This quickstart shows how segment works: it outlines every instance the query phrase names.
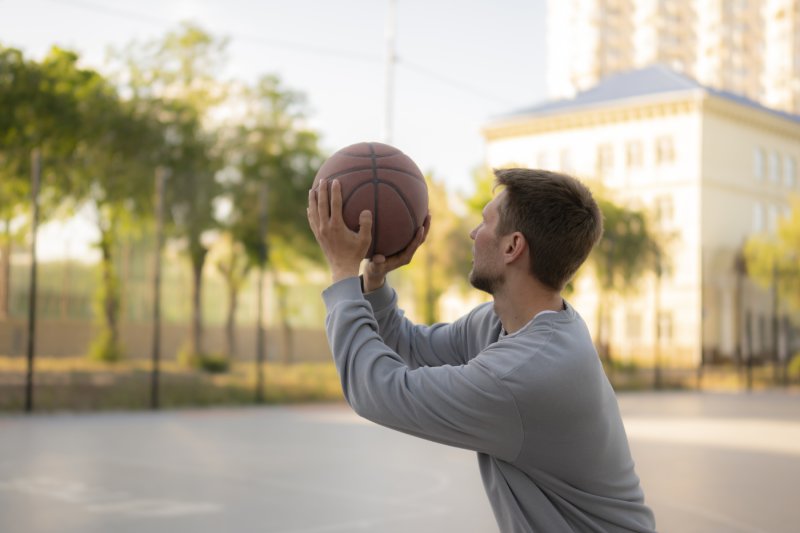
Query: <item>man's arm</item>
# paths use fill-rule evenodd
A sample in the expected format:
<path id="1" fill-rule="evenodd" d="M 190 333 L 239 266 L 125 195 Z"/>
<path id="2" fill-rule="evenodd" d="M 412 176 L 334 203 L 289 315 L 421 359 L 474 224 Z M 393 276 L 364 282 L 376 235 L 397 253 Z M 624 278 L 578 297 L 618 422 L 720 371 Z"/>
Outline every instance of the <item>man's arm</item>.
<path id="1" fill-rule="evenodd" d="M 412 367 L 448 364 L 464 364 L 476 351 L 477 342 L 467 343 L 463 334 L 466 329 L 462 321 L 452 326 L 438 325 L 433 327 L 415 326 L 405 318 L 397 307 L 394 293 L 385 283 L 386 273 L 410 262 L 416 250 L 424 241 L 430 226 L 430 216 L 427 217 L 413 240 L 404 250 L 390 257 L 376 255 L 367 263 L 362 279 L 363 291 L 375 293 L 369 297 L 380 323 L 380 333 L 395 352 L 403 357 L 406 364 Z M 369 248 L 371 237 L 372 217 L 369 211 L 361 212 L 359 233 L 351 231 L 343 222 L 341 211 L 342 200 L 340 184 L 335 179 L 330 188 L 330 195 L 326 186 L 309 192 L 309 203 L 307 212 L 310 226 L 329 263 L 334 283 L 348 277 L 358 275 L 360 263 Z"/>
<path id="2" fill-rule="evenodd" d="M 523 429 L 514 397 L 506 385 L 477 359 L 465 365 L 409 368 L 398 354 L 385 344 L 378 333 L 378 326 L 371 309 L 361 293 L 358 279 L 354 277 L 338 281 L 323 293 L 328 311 L 326 328 L 346 399 L 358 414 L 381 425 L 434 441 L 486 453 L 507 461 L 515 460 L 522 444 Z"/>
<path id="3" fill-rule="evenodd" d="M 378 332 L 385 344 L 399 355 L 410 368 L 425 366 L 456 365 L 465 364 L 492 340 L 492 325 L 485 320 L 486 310 L 479 308 L 449 324 L 417 325 L 405 317 L 404 313 L 398 306 L 397 293 L 387 284 L 383 284 L 379 289 L 365 294 L 365 299 L 371 304 L 378 327 Z"/>

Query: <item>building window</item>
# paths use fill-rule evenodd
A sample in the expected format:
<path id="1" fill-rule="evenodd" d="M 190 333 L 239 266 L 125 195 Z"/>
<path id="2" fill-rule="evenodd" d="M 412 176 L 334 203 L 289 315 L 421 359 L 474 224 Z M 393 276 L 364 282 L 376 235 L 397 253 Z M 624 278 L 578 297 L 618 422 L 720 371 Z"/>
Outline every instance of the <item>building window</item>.
<path id="1" fill-rule="evenodd" d="M 764 177 L 765 173 L 765 161 L 764 152 L 763 148 L 757 147 L 754 151 L 754 174 L 757 180 L 761 181 Z"/>
<path id="2" fill-rule="evenodd" d="M 755 203 L 753 210 L 753 233 L 759 233 L 764 231 L 764 206 L 760 203 Z"/>
<path id="3" fill-rule="evenodd" d="M 643 155 L 642 142 L 637 140 L 638 141 L 631 141 L 626 144 L 626 166 L 629 168 L 640 168 L 643 164 Z"/>
<path id="4" fill-rule="evenodd" d="M 657 138 L 656 143 L 656 162 L 659 164 L 665 164 L 674 162 L 675 158 L 675 152 L 672 138 L 667 136 Z"/>
<path id="5" fill-rule="evenodd" d="M 794 189 L 796 185 L 796 170 L 795 159 L 790 156 L 784 156 L 784 162 L 783 177 L 785 186 L 789 188 Z"/>
<path id="6" fill-rule="evenodd" d="M 629 339 L 633 340 L 637 340 L 641 339 L 642 333 L 642 324 L 641 313 L 635 312 L 629 312 L 626 316 L 626 335 Z"/>
<path id="7" fill-rule="evenodd" d="M 547 152 L 540 152 L 537 157 L 536 161 L 536 165 L 538 169 L 547 169 L 549 165 L 548 164 L 548 156 Z"/>
<path id="8" fill-rule="evenodd" d="M 560 171 L 567 173 L 572 173 L 573 169 L 570 150 L 568 149 L 562 149 L 559 154 L 560 164 Z"/>
<path id="9" fill-rule="evenodd" d="M 597 153 L 596 168 L 598 176 L 602 176 L 610 172 L 613 167 L 613 146 L 610 144 L 602 144 L 597 147 Z"/>
<path id="10" fill-rule="evenodd" d="M 778 221 L 779 214 L 778 207 L 774 205 L 770 205 L 768 208 L 768 229 L 770 233 L 774 233 L 777 231 Z"/>
<path id="11" fill-rule="evenodd" d="M 671 226 L 673 221 L 674 213 L 674 208 L 672 198 L 669 196 L 662 196 L 655 199 L 655 216 L 657 224 L 663 228 Z"/>
<path id="12" fill-rule="evenodd" d="M 658 313 L 657 324 L 657 333 L 659 341 L 671 342 L 673 337 L 673 322 L 672 313 L 667 311 L 662 311 Z"/>
<path id="13" fill-rule="evenodd" d="M 771 152 L 769 155 L 769 175 L 771 183 L 779 183 L 781 170 L 780 165 L 780 158 L 779 154 L 775 152 Z"/>

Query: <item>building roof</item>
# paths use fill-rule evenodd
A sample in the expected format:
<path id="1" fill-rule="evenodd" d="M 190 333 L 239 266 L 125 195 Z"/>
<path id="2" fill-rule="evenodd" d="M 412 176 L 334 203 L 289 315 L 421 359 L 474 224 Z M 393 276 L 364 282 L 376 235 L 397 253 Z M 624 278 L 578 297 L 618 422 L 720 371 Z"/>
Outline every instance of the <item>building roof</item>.
<path id="1" fill-rule="evenodd" d="M 734 93 L 705 86 L 695 80 L 664 65 L 651 66 L 610 76 L 588 90 L 578 93 L 574 98 L 546 102 L 498 116 L 496 120 L 552 115 L 598 107 L 611 103 L 619 103 L 629 99 L 639 99 L 651 96 L 699 91 L 735 102 L 741 105 L 760 110 L 800 124 L 800 116 L 772 109 L 746 97 Z"/>

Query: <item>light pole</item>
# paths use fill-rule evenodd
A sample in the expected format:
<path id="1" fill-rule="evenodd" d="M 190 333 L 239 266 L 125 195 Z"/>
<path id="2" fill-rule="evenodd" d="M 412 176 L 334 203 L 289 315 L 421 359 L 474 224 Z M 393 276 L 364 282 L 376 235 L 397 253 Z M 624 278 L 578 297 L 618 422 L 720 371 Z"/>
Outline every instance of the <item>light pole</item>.
<path id="1" fill-rule="evenodd" d="M 153 293 L 153 324 L 152 347 L 151 392 L 151 409 L 156 410 L 160 407 L 159 391 L 161 336 L 161 288 L 163 236 L 164 214 L 164 193 L 165 181 L 167 176 L 166 171 L 163 167 L 158 167 L 155 172 L 155 196 L 156 240 L 154 264 Z"/>
<path id="2" fill-rule="evenodd" d="M 31 413 L 34 407 L 33 390 L 34 359 L 35 355 L 36 319 L 37 275 L 37 239 L 39 216 L 39 191 L 41 179 L 41 152 L 39 148 L 34 148 L 31 155 L 32 174 L 31 193 L 32 207 L 31 236 L 31 255 L 28 326 L 27 361 L 25 398 L 25 413 Z"/>

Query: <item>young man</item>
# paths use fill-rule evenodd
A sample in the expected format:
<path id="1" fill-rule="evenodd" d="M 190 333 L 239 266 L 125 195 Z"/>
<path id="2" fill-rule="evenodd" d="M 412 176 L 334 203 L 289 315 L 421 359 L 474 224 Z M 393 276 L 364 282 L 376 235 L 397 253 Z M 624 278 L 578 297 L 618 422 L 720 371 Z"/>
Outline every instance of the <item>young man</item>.
<path id="1" fill-rule="evenodd" d="M 493 296 L 493 303 L 482 304 L 454 323 L 427 327 L 411 324 L 397 307 L 397 295 L 384 280 L 387 272 L 409 262 L 428 231 L 429 219 L 406 250 L 391 258 L 373 257 L 359 281 L 359 266 L 371 243 L 371 213 L 362 212 L 358 234 L 345 227 L 341 214 L 341 188 L 335 181 L 330 190 L 309 191 L 308 219 L 312 229 L 329 262 L 334 283 L 322 293 L 328 310 L 326 328 L 346 399 L 358 414 L 381 425 L 437 442 L 477 451 L 482 480 L 502 532 L 653 532 L 654 516 L 644 501 L 613 390 L 604 373 L 584 321 L 559 294 L 602 235 L 602 216 L 588 189 L 572 177 L 540 170 L 508 169 L 494 172 L 501 190 L 485 207 L 481 224 L 471 232 L 474 260 L 469 282 Z"/>

